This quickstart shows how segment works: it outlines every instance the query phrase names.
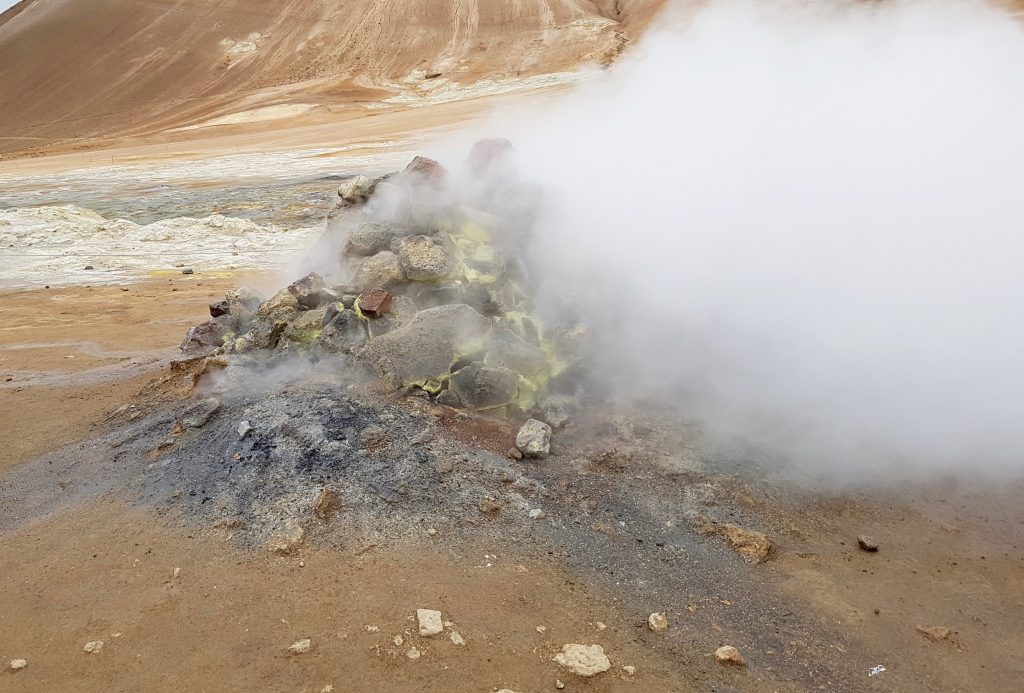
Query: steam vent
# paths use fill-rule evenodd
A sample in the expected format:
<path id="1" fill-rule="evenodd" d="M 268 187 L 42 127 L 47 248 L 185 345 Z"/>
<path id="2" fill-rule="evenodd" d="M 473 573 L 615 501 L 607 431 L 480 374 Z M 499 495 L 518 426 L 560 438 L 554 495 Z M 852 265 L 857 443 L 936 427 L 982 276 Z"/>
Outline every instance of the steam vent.
<path id="1" fill-rule="evenodd" d="M 223 355 L 230 358 L 280 360 L 299 356 L 310 360 L 336 362 L 372 373 L 387 388 L 431 398 L 439 404 L 516 418 L 535 417 L 556 426 L 565 416 L 574 329 L 548 326 L 533 311 L 530 270 L 524 257 L 534 213 L 541 201 L 540 188 L 515 176 L 511 144 L 506 140 L 482 140 L 474 146 L 460 173 L 452 173 L 436 161 L 417 156 L 403 171 L 374 179 L 358 176 L 345 180 L 338 191 L 340 199 L 316 254 L 331 259 L 268 298 L 248 289 L 230 290 L 223 301 L 210 306 L 211 320 L 191 329 L 181 347 L 185 359 Z"/>

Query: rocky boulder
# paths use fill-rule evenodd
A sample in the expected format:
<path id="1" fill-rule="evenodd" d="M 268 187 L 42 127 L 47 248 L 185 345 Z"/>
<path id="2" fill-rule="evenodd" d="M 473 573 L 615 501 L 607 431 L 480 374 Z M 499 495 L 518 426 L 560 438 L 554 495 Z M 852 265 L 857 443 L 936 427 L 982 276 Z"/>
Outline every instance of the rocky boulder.
<path id="1" fill-rule="evenodd" d="M 550 441 L 552 430 L 549 425 L 534 419 L 530 419 L 520 429 L 516 437 L 516 447 L 526 458 L 539 459 L 547 457 L 550 451 Z"/>
<path id="2" fill-rule="evenodd" d="M 401 243 L 399 251 L 399 264 L 407 279 L 411 281 L 433 281 L 443 278 L 452 272 L 453 259 L 451 253 L 439 237 L 420 235 L 404 239 Z"/>
<path id="3" fill-rule="evenodd" d="M 476 352 L 485 342 L 490 326 L 489 320 L 467 305 L 445 305 L 418 312 L 405 324 L 370 341 L 359 354 L 360 359 L 368 363 L 393 387 L 422 384 L 429 380 L 442 381 L 449 377 L 452 365 L 463 355 Z"/>
<path id="4" fill-rule="evenodd" d="M 514 372 L 502 367 L 489 366 L 474 361 L 451 376 L 449 388 L 452 392 L 465 407 L 480 410 L 491 409 L 509 405 L 516 400 L 518 393 L 518 378 Z"/>
<path id="5" fill-rule="evenodd" d="M 367 340 L 367 333 L 364 325 L 353 310 L 346 309 L 336 313 L 322 329 L 318 343 L 321 350 L 331 354 L 352 354 L 359 350 Z"/>
<path id="6" fill-rule="evenodd" d="M 413 230 L 398 225 L 374 222 L 368 222 L 355 227 L 349 234 L 344 245 L 344 254 L 352 256 L 370 256 L 382 251 L 389 250 L 397 239 L 403 238 L 413 234 Z"/>
<path id="7" fill-rule="evenodd" d="M 312 309 L 318 307 L 322 302 L 324 298 L 324 293 L 327 288 L 325 284 L 322 276 L 316 273 L 310 273 L 301 279 L 293 283 L 287 287 L 288 291 L 294 295 L 300 308 L 307 309 Z"/>
<path id="8" fill-rule="evenodd" d="M 252 325 L 246 337 L 247 344 L 251 348 L 262 349 L 275 348 L 281 336 L 290 323 L 297 317 L 300 311 L 298 300 L 290 290 L 284 289 L 267 301 L 261 304 L 252 319 Z"/>
<path id="9" fill-rule="evenodd" d="M 398 256 L 389 251 L 382 251 L 362 261 L 357 268 L 354 279 L 354 288 L 361 291 L 377 288 L 387 288 L 402 282 L 404 276 L 400 266 Z"/>

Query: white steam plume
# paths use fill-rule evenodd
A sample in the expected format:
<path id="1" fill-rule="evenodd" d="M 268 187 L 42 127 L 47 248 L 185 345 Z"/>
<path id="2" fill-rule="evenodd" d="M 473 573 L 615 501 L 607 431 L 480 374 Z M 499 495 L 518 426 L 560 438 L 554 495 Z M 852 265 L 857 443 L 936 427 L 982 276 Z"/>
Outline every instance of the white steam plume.
<path id="1" fill-rule="evenodd" d="M 610 75 L 545 108 L 537 118 L 493 122 L 488 129 L 514 139 L 523 173 L 548 186 L 553 199 L 529 250 L 541 271 L 543 306 L 567 294 L 608 339 L 603 372 L 623 394 L 674 396 L 721 441 L 734 436 L 773 453 L 833 471 L 1024 471 L 1024 28 L 1008 11 L 978 2 L 779 3 L 713 2 L 689 15 L 671 14 Z"/>

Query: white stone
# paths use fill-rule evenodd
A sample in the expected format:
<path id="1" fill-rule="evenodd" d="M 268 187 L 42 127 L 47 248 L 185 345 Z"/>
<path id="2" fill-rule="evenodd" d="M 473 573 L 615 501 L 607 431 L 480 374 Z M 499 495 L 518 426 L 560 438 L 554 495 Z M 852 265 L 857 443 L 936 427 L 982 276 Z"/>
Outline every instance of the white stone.
<path id="1" fill-rule="evenodd" d="M 624 665 L 622 668 L 625 673 L 630 676 L 635 675 L 636 671 L 635 667 L 631 665 Z"/>
<path id="2" fill-rule="evenodd" d="M 311 639 L 308 638 L 297 641 L 288 647 L 288 652 L 292 654 L 303 654 L 307 652 L 311 649 Z"/>
<path id="3" fill-rule="evenodd" d="M 12 659 L 9 664 L 9 668 L 13 671 L 17 671 L 25 668 L 28 664 L 25 659 Z"/>
<path id="4" fill-rule="evenodd" d="M 404 640 L 402 636 L 401 635 L 397 635 L 393 637 L 393 642 L 396 647 L 400 647 L 404 644 Z"/>
<path id="5" fill-rule="evenodd" d="M 407 658 L 413 661 L 418 660 L 421 656 L 420 652 L 416 647 L 411 647 L 406 654 Z"/>
<path id="6" fill-rule="evenodd" d="M 547 633 L 546 632 L 547 628 L 543 625 L 540 625 L 536 626 L 536 631 L 541 634 Z"/>
<path id="7" fill-rule="evenodd" d="M 442 633 L 444 629 L 441 611 L 426 609 L 417 609 L 416 613 L 419 629 L 419 635 L 429 637 Z"/>
<path id="8" fill-rule="evenodd" d="M 465 641 L 461 635 L 461 634 L 456 631 L 452 631 L 450 634 L 450 639 L 452 643 L 459 646 L 465 646 Z"/>
<path id="9" fill-rule="evenodd" d="M 554 657 L 554 661 L 578 675 L 584 677 L 590 677 L 609 670 L 611 666 L 610 661 L 604 652 L 603 647 L 595 645 L 567 644 L 562 647 L 562 652 Z"/>
<path id="10" fill-rule="evenodd" d="M 648 620 L 648 626 L 651 631 L 656 632 L 663 632 L 667 630 L 669 625 L 668 621 L 667 614 L 663 612 L 650 613 Z"/>
<path id="11" fill-rule="evenodd" d="M 96 641 L 91 641 L 86 644 L 83 649 L 87 653 L 93 654 L 98 652 L 104 647 L 104 642 L 100 640 Z"/>
<path id="12" fill-rule="evenodd" d="M 546 516 L 545 510 L 539 509 L 540 508 L 530 509 L 528 515 L 530 519 L 544 519 Z"/>

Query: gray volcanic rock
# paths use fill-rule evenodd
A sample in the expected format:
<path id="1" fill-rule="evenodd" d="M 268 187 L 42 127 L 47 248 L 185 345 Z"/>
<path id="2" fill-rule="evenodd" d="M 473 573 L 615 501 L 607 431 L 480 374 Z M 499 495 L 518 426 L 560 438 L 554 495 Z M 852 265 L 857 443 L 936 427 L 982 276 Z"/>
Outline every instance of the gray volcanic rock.
<path id="1" fill-rule="evenodd" d="M 403 273 L 399 263 L 399 257 L 389 251 L 382 251 L 362 261 L 356 272 L 354 281 L 355 287 L 362 291 L 378 288 L 386 288 L 399 283 L 403 280 Z"/>
<path id="2" fill-rule="evenodd" d="M 369 342 L 360 353 L 360 358 L 374 367 L 381 376 L 394 387 L 417 384 L 430 380 L 442 380 L 448 377 L 451 367 L 459 357 L 477 350 L 484 343 L 490 327 L 490 321 L 467 305 L 445 305 L 417 312 L 408 323 Z"/>
<path id="3" fill-rule="evenodd" d="M 546 365 L 547 357 L 543 350 L 527 342 L 508 329 L 503 329 L 496 333 L 491 341 L 486 360 L 488 365 L 503 367 L 527 376 L 535 374 Z"/>
<path id="4" fill-rule="evenodd" d="M 450 252 L 440 238 L 429 236 L 419 235 L 403 240 L 400 246 L 399 255 L 399 262 L 402 270 L 409 281 L 433 281 L 444 277 L 451 273 L 452 259 Z"/>
<path id="5" fill-rule="evenodd" d="M 407 237 L 414 233 L 412 229 L 393 224 L 369 222 L 358 226 L 350 232 L 344 246 L 344 251 L 346 255 L 371 256 L 382 251 L 389 250 L 396 239 Z"/>
<path id="6" fill-rule="evenodd" d="M 337 313 L 323 329 L 320 335 L 318 345 L 324 352 L 337 354 L 353 354 L 367 341 L 367 335 L 365 327 L 353 310 L 346 309 Z"/>
<path id="7" fill-rule="evenodd" d="M 515 373 L 503 367 L 488 366 L 478 362 L 474 362 L 452 375 L 450 382 L 450 389 L 467 408 L 483 410 L 505 406 L 514 402 L 518 394 L 518 379 Z"/>
<path id="8" fill-rule="evenodd" d="M 253 318 L 252 325 L 248 335 L 248 341 L 252 348 L 274 348 L 290 322 L 298 316 L 300 309 L 297 297 L 286 288 L 267 301 L 260 305 Z"/>

